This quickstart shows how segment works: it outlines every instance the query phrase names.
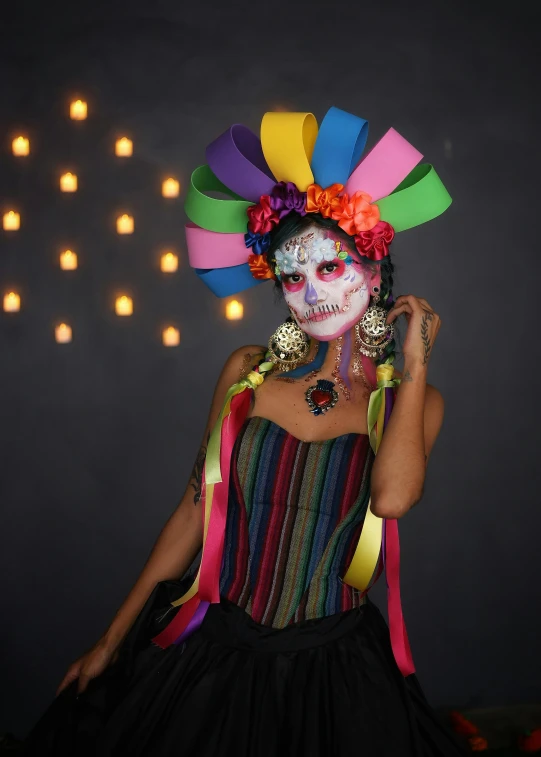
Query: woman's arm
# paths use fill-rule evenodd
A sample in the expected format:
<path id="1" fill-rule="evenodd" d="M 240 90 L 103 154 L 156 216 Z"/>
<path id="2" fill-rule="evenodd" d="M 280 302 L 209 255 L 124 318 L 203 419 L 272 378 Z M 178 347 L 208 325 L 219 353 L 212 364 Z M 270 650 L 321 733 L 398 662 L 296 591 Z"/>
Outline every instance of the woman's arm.
<path id="1" fill-rule="evenodd" d="M 444 402 L 442 395 L 436 388 L 426 382 L 427 366 L 418 361 L 406 361 L 394 405 L 372 468 L 371 480 L 372 512 L 380 518 L 400 518 L 422 498 L 427 461 L 443 422 Z"/>
<path id="2" fill-rule="evenodd" d="M 137 580 L 121 606 L 103 637 L 107 645 L 116 648 L 122 643 L 157 583 L 164 580 L 178 579 L 184 574 L 195 558 L 202 544 L 201 480 L 203 463 L 209 436 L 223 404 L 228 388 L 239 380 L 241 373 L 250 361 L 249 355 L 254 357 L 264 349 L 258 346 L 246 346 L 232 353 L 225 364 L 216 386 L 201 446 L 187 486 L 181 501 L 164 526 Z"/>

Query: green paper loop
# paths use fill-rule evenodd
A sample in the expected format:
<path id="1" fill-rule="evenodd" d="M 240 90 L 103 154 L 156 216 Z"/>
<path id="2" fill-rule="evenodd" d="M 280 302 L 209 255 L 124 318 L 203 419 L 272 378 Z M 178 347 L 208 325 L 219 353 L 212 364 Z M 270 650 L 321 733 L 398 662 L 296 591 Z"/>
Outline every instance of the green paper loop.
<path id="1" fill-rule="evenodd" d="M 195 169 L 191 176 L 190 185 L 186 197 L 184 207 L 186 214 L 191 221 L 201 227 L 210 231 L 230 233 L 246 233 L 248 220 L 246 212 L 247 208 L 254 204 L 244 200 L 224 185 L 211 170 L 209 166 L 205 164 Z M 226 194 L 233 199 L 229 200 L 216 199 L 205 194 L 210 191 L 218 191 Z"/>
<path id="2" fill-rule="evenodd" d="M 420 225 L 440 215 L 450 206 L 452 199 L 435 170 L 431 164 L 422 164 L 415 167 L 401 183 L 391 194 L 375 203 L 379 207 L 381 220 L 389 223 L 398 232 Z"/>

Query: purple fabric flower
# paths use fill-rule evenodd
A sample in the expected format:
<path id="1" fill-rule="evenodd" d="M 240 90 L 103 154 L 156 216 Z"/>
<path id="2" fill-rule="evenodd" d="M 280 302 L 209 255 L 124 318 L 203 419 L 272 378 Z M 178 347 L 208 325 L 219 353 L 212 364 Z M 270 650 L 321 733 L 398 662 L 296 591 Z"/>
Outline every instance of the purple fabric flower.
<path id="1" fill-rule="evenodd" d="M 293 210 L 303 216 L 306 215 L 306 192 L 300 192 L 293 182 L 280 182 L 273 187 L 270 198 L 270 203 L 271 207 L 278 215 L 280 219 L 287 215 Z"/>

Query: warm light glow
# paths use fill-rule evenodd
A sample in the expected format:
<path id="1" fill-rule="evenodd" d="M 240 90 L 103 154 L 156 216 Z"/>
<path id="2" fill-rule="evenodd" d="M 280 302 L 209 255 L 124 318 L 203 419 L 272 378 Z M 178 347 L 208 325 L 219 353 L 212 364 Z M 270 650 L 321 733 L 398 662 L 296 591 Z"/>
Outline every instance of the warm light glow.
<path id="1" fill-rule="evenodd" d="M 171 273 L 177 271 L 178 267 L 178 256 L 171 252 L 167 252 L 162 255 L 160 263 L 160 267 L 162 272 Z"/>
<path id="2" fill-rule="evenodd" d="M 18 212 L 10 211 L 3 215 L 3 229 L 9 231 L 14 230 L 18 230 L 20 227 L 20 215 Z"/>
<path id="3" fill-rule="evenodd" d="M 70 118 L 73 120 L 85 120 L 87 117 L 87 103 L 79 99 L 70 103 Z"/>
<path id="4" fill-rule="evenodd" d="M 64 250 L 60 255 L 60 266 L 62 270 L 73 270 L 77 269 L 78 264 L 77 255 L 70 250 Z"/>
<path id="5" fill-rule="evenodd" d="M 72 341 L 72 330 L 70 326 L 64 323 L 62 323 L 55 328 L 55 339 L 57 343 L 68 343 Z"/>
<path id="6" fill-rule="evenodd" d="M 164 346 L 170 347 L 174 346 L 178 346 L 180 342 L 180 333 L 178 329 L 170 326 L 163 330 L 162 335 L 162 339 Z"/>
<path id="7" fill-rule="evenodd" d="M 230 300 L 226 305 L 226 318 L 229 320 L 237 320 L 243 318 L 243 307 L 242 303 L 236 300 Z"/>
<path id="8" fill-rule="evenodd" d="M 116 141 L 115 146 L 115 155 L 122 157 L 130 157 L 133 153 L 133 141 L 125 137 L 122 137 Z"/>
<path id="9" fill-rule="evenodd" d="M 132 234 L 134 230 L 134 221 L 133 217 L 126 214 L 123 214 L 117 218 L 116 225 L 117 233 L 122 234 Z"/>
<path id="10" fill-rule="evenodd" d="M 173 178 L 169 178 L 162 182 L 162 195 L 165 197 L 176 197 L 179 195 L 180 187 L 179 182 Z"/>
<path id="11" fill-rule="evenodd" d="M 122 316 L 127 316 L 132 315 L 133 311 L 133 305 L 132 298 L 125 295 L 116 298 L 115 306 L 115 310 L 117 315 Z"/>
<path id="12" fill-rule="evenodd" d="M 14 292 L 10 292 L 5 294 L 3 300 L 3 308 L 5 312 L 18 312 L 20 309 L 20 295 Z"/>
<path id="13" fill-rule="evenodd" d="M 69 172 L 64 174 L 60 178 L 60 188 L 62 192 L 77 192 L 77 176 Z"/>
<path id="14" fill-rule="evenodd" d="M 12 149 L 13 155 L 18 156 L 26 156 L 30 153 L 30 148 L 29 139 L 23 136 L 19 136 L 13 140 L 12 145 Z"/>

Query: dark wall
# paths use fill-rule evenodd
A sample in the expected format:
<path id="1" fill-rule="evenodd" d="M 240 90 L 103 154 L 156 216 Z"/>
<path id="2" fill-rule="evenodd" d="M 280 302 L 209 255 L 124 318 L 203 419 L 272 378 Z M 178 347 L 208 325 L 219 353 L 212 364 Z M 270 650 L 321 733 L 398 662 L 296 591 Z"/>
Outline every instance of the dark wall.
<path id="1" fill-rule="evenodd" d="M 22 734 L 49 702 L 68 664 L 98 638 L 135 580 L 160 529 L 184 490 L 200 441 L 215 380 L 226 356 L 241 344 L 265 342 L 285 313 L 267 284 L 242 294 L 246 314 L 242 322 L 226 322 L 222 306 L 191 273 L 184 248 L 182 199 L 165 201 L 159 191 L 162 177 L 175 174 L 185 186 L 192 168 L 204 162 L 204 146 L 234 121 L 257 130 L 264 111 L 278 108 L 313 111 L 320 121 L 330 104 L 370 119 L 369 147 L 392 125 L 433 161 L 455 200 L 444 217 L 400 235 L 393 245 L 396 274 L 395 295 L 411 293 L 426 298 L 443 320 L 431 361 L 429 379 L 446 397 L 446 418 L 429 465 L 424 499 L 401 523 L 403 606 L 419 678 L 433 705 L 481 706 L 532 700 L 540 696 L 539 537 L 539 419 L 534 395 L 539 247 L 533 216 L 537 186 L 539 117 L 534 20 L 519 2 L 510 14 L 489 3 L 246 3 L 95 0 L 91 3 L 23 4 L 0 12 L 0 205 L 21 207 L 23 226 L 15 236 L 0 231 L 0 288 L 20 290 L 24 306 L 17 316 L 0 312 L 0 462 L 2 614 L 0 645 L 2 658 L 0 728 Z M 178 274 L 166 278 L 158 269 L 158 254 L 164 246 L 176 247 L 182 260 Z M 81 267 L 71 275 L 60 271 L 55 258 L 63 244 L 78 249 Z M 18 130 L 30 133 L 33 154 L 22 161 L 10 156 L 10 139 Z M 135 315 L 125 320 L 114 315 L 112 301 L 120 288 L 134 295 Z M 124 132 L 134 139 L 135 156 L 123 164 L 111 154 L 114 138 Z M 112 223 L 118 210 L 133 211 L 137 231 L 132 237 L 117 237 Z M 88 121 L 74 124 L 65 115 L 72 95 L 89 100 Z M 80 192 L 64 196 L 56 189 L 59 172 L 72 169 L 79 175 Z M 181 347 L 167 350 L 160 343 L 160 328 L 169 322 L 181 328 Z M 53 341 L 53 325 L 60 319 L 72 323 L 75 341 L 62 347 Z M 373 596 L 386 609 L 383 578 Z"/>

